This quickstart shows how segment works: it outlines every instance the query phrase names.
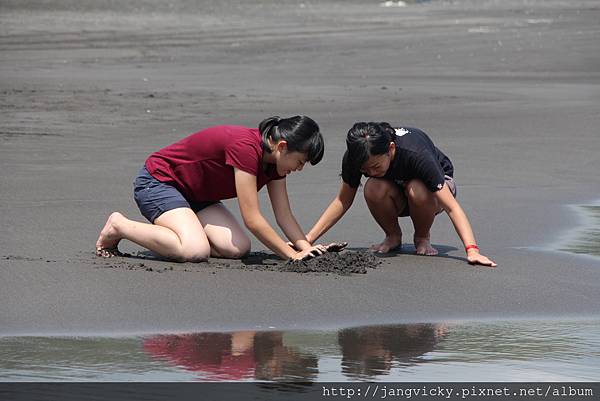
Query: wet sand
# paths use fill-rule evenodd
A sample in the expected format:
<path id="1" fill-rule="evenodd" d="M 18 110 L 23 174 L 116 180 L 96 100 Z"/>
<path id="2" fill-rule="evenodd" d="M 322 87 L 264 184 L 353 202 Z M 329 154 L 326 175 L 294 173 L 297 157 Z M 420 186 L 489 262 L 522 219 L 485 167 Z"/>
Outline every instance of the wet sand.
<path id="1" fill-rule="evenodd" d="M 37 334 L 104 334 L 282 328 L 331 328 L 376 323 L 422 322 L 473 319 L 598 317 L 600 309 L 600 262 L 596 259 L 542 249 L 578 224 L 577 215 L 565 205 L 590 203 L 598 198 L 600 69 L 599 8 L 595 1 L 435 1 L 390 8 L 366 1 L 278 2 L 239 2 L 231 6 L 214 1 L 131 1 L 113 10 L 115 2 L 61 0 L 49 6 L 40 1 L 2 1 L 0 15 L 0 335 Z M 132 198 L 132 180 L 148 154 L 202 128 L 221 123 L 254 125 L 269 115 L 310 115 L 319 123 L 326 138 L 326 155 L 322 163 L 287 178 L 291 201 L 299 223 L 307 230 L 337 192 L 345 133 L 356 120 L 382 120 L 423 129 L 454 162 L 459 201 L 469 216 L 482 251 L 500 264 L 497 269 L 475 268 L 466 263 L 461 245 L 447 216 L 438 216 L 431 237 L 442 253 L 438 258 L 411 255 L 412 224 L 403 218 L 404 252 L 381 260 L 382 264 L 364 274 L 296 273 L 254 269 L 222 268 L 223 261 L 194 265 L 133 258 L 104 260 L 94 257 L 94 243 L 109 213 L 116 210 L 143 222 Z M 382 235 L 359 193 L 351 211 L 322 241 L 348 241 L 355 252 L 381 240 Z M 274 223 L 265 191 L 260 194 L 266 217 Z M 134 254 L 144 250 L 124 241 L 120 250 Z M 239 218 L 236 201 L 225 203 Z M 253 251 L 265 251 L 261 244 L 253 240 Z"/>

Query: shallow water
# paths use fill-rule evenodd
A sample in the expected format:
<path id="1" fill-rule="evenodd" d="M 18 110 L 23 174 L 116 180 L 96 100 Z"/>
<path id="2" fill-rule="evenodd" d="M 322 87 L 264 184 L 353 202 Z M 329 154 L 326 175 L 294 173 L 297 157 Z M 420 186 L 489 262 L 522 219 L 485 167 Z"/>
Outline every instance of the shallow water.
<path id="1" fill-rule="evenodd" d="M 570 321 L 526 321 L 395 325 L 348 328 L 336 331 L 288 331 L 175 334 L 124 338 L 88 337 L 0 337 L 0 381 L 319 381 L 595 381 L 600 380 L 600 320 L 575 320 Z"/>

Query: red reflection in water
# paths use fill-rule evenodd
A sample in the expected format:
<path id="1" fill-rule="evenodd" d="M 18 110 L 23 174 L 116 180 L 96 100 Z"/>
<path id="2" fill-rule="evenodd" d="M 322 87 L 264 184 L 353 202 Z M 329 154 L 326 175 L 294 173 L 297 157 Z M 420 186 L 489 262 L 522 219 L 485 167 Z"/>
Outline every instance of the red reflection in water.
<path id="1" fill-rule="evenodd" d="M 283 345 L 282 332 L 261 332 L 245 331 L 230 333 L 206 333 L 175 335 L 163 335 L 151 337 L 144 340 L 143 346 L 146 352 L 156 358 L 163 359 L 187 370 L 199 373 L 199 380 L 224 381 L 230 381 L 247 379 L 264 380 L 274 380 L 281 379 L 306 381 L 316 377 L 318 357 L 300 353 L 293 348 Z"/>

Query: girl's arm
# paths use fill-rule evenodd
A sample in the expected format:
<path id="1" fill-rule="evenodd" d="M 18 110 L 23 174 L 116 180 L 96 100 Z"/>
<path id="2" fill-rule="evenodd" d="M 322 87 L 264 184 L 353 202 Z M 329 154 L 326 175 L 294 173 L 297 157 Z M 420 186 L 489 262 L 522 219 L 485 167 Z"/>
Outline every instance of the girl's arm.
<path id="1" fill-rule="evenodd" d="M 494 267 L 498 265 L 485 256 L 480 254 L 474 236 L 471 226 L 467 217 L 463 210 L 450 191 L 446 183 L 443 188 L 435 193 L 440 206 L 446 211 L 466 249 L 468 262 L 472 264 L 477 264 Z"/>
<path id="2" fill-rule="evenodd" d="M 257 183 L 256 176 L 235 168 L 234 171 L 236 190 L 241 214 L 246 226 L 261 242 L 278 255 L 285 259 L 301 259 L 309 255 L 321 254 L 325 252 L 325 247 L 321 246 L 311 247 L 300 252 L 296 252 L 283 241 L 262 215 L 260 211 L 257 190 Z"/>
<path id="3" fill-rule="evenodd" d="M 335 199 L 330 204 L 306 236 L 307 239 L 311 244 L 324 234 L 343 216 L 353 203 L 358 188 L 354 188 L 344 182 L 341 187 L 339 192 Z"/>
<path id="4" fill-rule="evenodd" d="M 270 181 L 267 185 L 269 195 L 277 223 L 282 230 L 293 245 L 295 249 L 302 250 L 310 248 L 311 244 L 307 240 L 302 229 L 293 215 L 290 207 L 286 184 L 286 178 L 278 180 Z"/>

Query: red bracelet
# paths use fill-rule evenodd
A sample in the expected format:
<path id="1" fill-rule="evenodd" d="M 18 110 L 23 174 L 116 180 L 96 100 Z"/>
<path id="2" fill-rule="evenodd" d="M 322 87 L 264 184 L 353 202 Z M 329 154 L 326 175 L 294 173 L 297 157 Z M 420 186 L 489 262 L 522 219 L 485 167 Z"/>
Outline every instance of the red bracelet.
<path id="1" fill-rule="evenodd" d="M 475 249 L 479 250 L 479 247 L 476 245 L 469 245 L 465 247 L 465 251 L 467 251 L 467 252 L 471 249 Z"/>

